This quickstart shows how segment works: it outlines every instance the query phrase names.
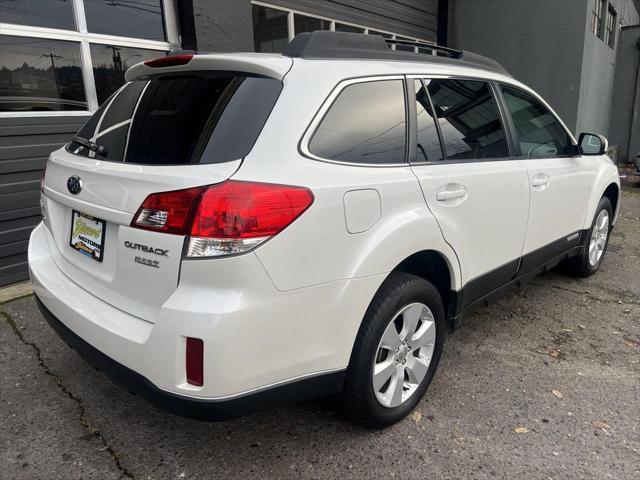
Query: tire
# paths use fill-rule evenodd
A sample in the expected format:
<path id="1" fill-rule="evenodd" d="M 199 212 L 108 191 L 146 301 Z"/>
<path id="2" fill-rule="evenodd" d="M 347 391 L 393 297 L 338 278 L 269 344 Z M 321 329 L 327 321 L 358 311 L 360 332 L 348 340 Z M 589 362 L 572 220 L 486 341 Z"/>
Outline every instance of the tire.
<path id="1" fill-rule="evenodd" d="M 442 300 L 438 291 L 431 283 L 420 277 L 403 273 L 392 273 L 380 287 L 367 310 L 356 338 L 342 395 L 343 412 L 351 420 L 370 428 L 380 428 L 392 425 L 407 416 L 415 407 L 424 395 L 433 377 L 443 349 L 445 333 L 445 314 Z M 374 365 L 381 373 L 376 378 L 378 390 L 374 388 Z M 388 371 L 393 372 L 385 385 L 379 386 Z M 419 317 L 413 334 L 405 333 Z M 400 342 L 397 351 L 392 350 L 396 341 Z M 403 331 L 405 335 L 404 345 L 402 339 Z M 404 379 L 400 387 L 399 378 Z M 430 355 L 430 362 L 425 361 Z"/>
<path id="2" fill-rule="evenodd" d="M 603 197 L 600 201 L 594 216 L 591 227 L 588 231 L 585 242 L 579 254 L 566 262 L 566 270 L 569 274 L 580 277 L 588 277 L 596 273 L 602 263 L 607 248 L 611 230 L 611 221 L 613 217 L 612 207 L 609 198 Z M 595 262 L 591 254 L 591 250 L 594 238 L 598 233 L 598 220 L 603 218 L 603 216 L 607 218 L 606 238 L 599 240 L 599 244 L 602 245 L 602 249 Z"/>

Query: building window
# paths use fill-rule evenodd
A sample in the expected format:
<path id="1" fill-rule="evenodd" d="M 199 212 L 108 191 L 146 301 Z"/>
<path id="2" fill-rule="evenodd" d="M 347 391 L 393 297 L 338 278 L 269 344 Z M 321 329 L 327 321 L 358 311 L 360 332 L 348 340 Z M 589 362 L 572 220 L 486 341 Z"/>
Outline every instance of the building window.
<path id="1" fill-rule="evenodd" d="M 326 30 L 356 33 L 364 33 L 382 36 L 386 39 L 403 39 L 411 42 L 430 43 L 430 42 L 413 38 L 399 37 L 393 33 L 370 29 L 366 26 L 342 23 L 334 19 L 319 17 L 309 14 L 278 7 L 259 1 L 252 1 L 252 9 L 254 36 L 254 48 L 256 52 L 279 53 L 284 51 L 289 41 L 299 33 L 321 30 Z M 397 50 L 419 51 L 418 47 L 406 46 Z M 391 49 L 397 49 L 394 44 Z"/>
<path id="2" fill-rule="evenodd" d="M 316 31 L 317 30 L 330 30 L 331 25 L 330 21 L 318 18 L 305 15 L 294 14 L 294 32 L 296 36 L 299 33 Z"/>
<path id="3" fill-rule="evenodd" d="M 145 60 L 161 56 L 163 52 L 152 50 L 142 49 L 105 44 L 91 44 L 90 48 L 91 52 L 92 66 L 95 82 L 98 103 L 101 104 L 114 92 L 125 83 L 125 73 L 128 68 L 135 64 Z"/>
<path id="4" fill-rule="evenodd" d="M 3 52 L 0 56 L 0 111 L 11 112 L 81 111 L 87 109 L 87 105 L 81 65 L 80 44 L 76 42 L 25 37 L 1 35 L 0 40 Z"/>
<path id="5" fill-rule="evenodd" d="M 162 0 L 154 0 L 116 1 L 94 0 L 84 0 L 84 7 L 88 32 L 161 41 L 165 41 L 166 37 L 163 18 Z"/>
<path id="6" fill-rule="evenodd" d="M 254 47 L 256 52 L 274 53 L 284 51 L 289 40 L 288 29 L 288 12 L 258 5 L 253 5 L 252 10 L 254 34 Z"/>
<path id="7" fill-rule="evenodd" d="M 2 0 L 0 3 L 0 20 L 4 23 L 70 30 L 76 29 L 72 1 L 55 1 L 51 2 L 47 1 L 21 0 Z"/>
<path id="8" fill-rule="evenodd" d="M 610 3 L 607 12 L 606 24 L 605 31 L 605 36 L 604 41 L 611 49 L 615 49 L 616 23 L 617 15 L 615 10 Z"/>
<path id="9" fill-rule="evenodd" d="M 592 0 L 592 15 L 591 30 L 598 38 L 603 39 L 603 17 L 605 12 L 606 0 Z"/>
<path id="10" fill-rule="evenodd" d="M 335 26 L 335 31 L 343 32 L 356 33 L 364 33 L 365 29 L 351 25 L 336 23 Z"/>
<path id="11" fill-rule="evenodd" d="M 96 111 L 101 103 L 125 83 L 124 72 L 135 63 L 165 55 L 167 51 L 179 49 L 175 0 L 138 0 L 134 1 L 74 0 L 41 1 L 37 0 L 0 0 L 0 116 L 43 116 L 68 112 L 89 114 Z"/>

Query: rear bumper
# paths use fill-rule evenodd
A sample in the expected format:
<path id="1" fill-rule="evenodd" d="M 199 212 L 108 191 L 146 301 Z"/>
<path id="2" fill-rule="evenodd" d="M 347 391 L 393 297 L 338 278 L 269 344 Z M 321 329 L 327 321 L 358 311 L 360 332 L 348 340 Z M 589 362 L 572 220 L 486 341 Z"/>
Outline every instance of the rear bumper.
<path id="1" fill-rule="evenodd" d="M 98 350 L 74 333 L 52 314 L 36 296 L 38 306 L 44 318 L 66 344 L 73 349 L 88 363 L 104 373 L 115 383 L 131 393 L 139 395 L 159 408 L 184 417 L 200 420 L 215 421 L 224 420 L 251 413 L 262 409 L 290 404 L 298 401 L 340 391 L 344 383 L 345 371 L 341 371 L 318 375 L 227 400 L 216 400 L 198 399 L 175 394 L 161 390 L 143 376 L 119 363 Z"/>
<path id="2" fill-rule="evenodd" d="M 195 261 L 183 262 L 180 284 L 161 308 L 155 322 L 146 321 L 108 303 L 83 288 L 62 272 L 57 265 L 57 248 L 47 228 L 41 223 L 32 233 L 29 246 L 29 267 L 34 290 L 48 320 L 64 340 L 91 363 L 129 390 L 137 393 L 163 408 L 194 418 L 223 419 L 273 405 L 291 403 L 301 399 L 340 391 L 355 337 L 365 310 L 382 278 L 373 277 L 338 281 L 288 292 L 278 292 L 255 255 L 242 255 L 226 261 Z M 198 387 L 186 383 L 185 346 L 187 337 L 201 338 L 204 343 L 204 386 Z"/>

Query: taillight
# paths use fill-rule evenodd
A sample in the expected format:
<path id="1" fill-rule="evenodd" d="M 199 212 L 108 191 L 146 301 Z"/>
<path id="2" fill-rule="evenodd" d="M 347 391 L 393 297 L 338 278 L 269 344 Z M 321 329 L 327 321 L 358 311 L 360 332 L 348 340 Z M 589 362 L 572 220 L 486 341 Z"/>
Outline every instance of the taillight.
<path id="1" fill-rule="evenodd" d="M 145 200 L 135 216 L 131 226 L 151 230 L 167 233 L 180 234 L 185 234 L 188 229 L 188 223 L 191 211 L 196 199 L 202 189 L 200 186 L 195 188 L 151 194 Z"/>
<path id="2" fill-rule="evenodd" d="M 179 66 L 187 64 L 193 58 L 193 54 L 186 54 L 184 55 L 174 55 L 162 57 L 150 60 L 144 62 L 145 65 L 152 68 L 158 68 L 175 66 Z"/>
<path id="3" fill-rule="evenodd" d="M 215 257 L 243 253 L 250 250 L 284 229 L 306 210 L 313 203 L 313 194 L 309 189 L 302 187 L 230 180 L 219 184 L 177 191 L 151 194 L 143 203 L 133 221 L 131 226 L 162 232 L 189 235 L 186 257 Z"/>

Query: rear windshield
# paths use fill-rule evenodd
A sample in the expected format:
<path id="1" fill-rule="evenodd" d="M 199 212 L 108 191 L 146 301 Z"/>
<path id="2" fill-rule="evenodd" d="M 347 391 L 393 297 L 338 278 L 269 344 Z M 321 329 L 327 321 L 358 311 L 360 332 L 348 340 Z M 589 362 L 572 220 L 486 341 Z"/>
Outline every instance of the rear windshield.
<path id="1" fill-rule="evenodd" d="M 78 143 L 73 141 L 68 144 L 67 151 L 79 155 L 118 162 L 154 165 L 166 165 L 225 162 L 240 159 L 249 153 L 274 105 L 282 88 L 282 82 L 271 78 L 219 74 L 208 72 L 204 74 L 190 74 L 186 76 L 172 76 L 129 82 L 104 103 L 79 132 L 78 136 L 104 147 L 102 154 L 97 154 Z"/>

